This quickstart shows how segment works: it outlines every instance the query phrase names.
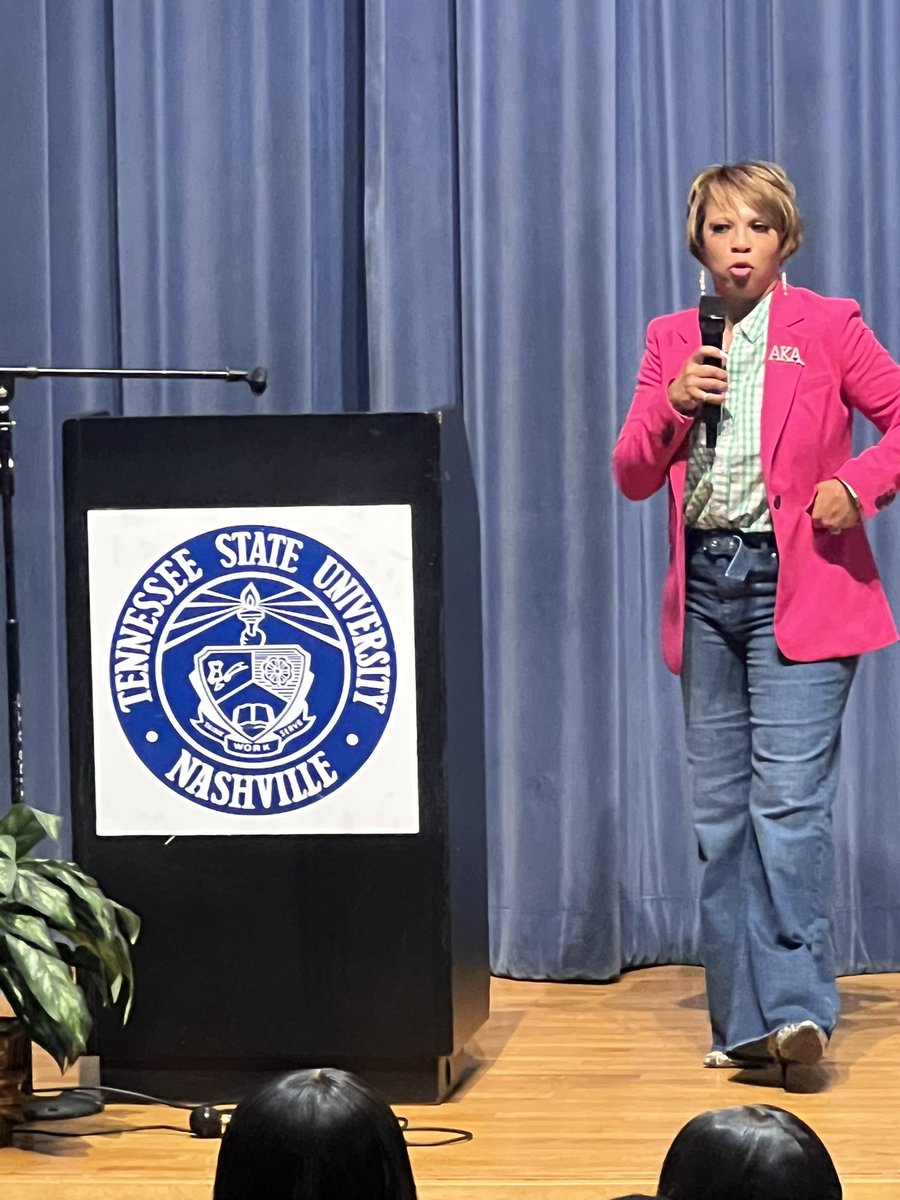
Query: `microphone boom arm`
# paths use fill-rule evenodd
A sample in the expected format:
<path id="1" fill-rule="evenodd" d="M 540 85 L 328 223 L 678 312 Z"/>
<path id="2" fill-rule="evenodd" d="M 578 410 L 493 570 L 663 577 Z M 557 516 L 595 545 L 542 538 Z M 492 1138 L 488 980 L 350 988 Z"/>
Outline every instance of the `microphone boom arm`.
<path id="1" fill-rule="evenodd" d="M 206 371 L 130 369 L 42 368 L 31 366 L 0 366 L 0 508 L 2 512 L 4 585 L 6 606 L 5 627 L 10 791 L 12 803 L 23 803 L 25 799 L 24 778 L 24 749 L 22 715 L 19 628 L 17 612 L 13 518 L 14 466 L 12 447 L 12 431 L 16 424 L 11 414 L 17 379 L 64 378 L 213 380 L 228 382 L 246 382 L 255 396 L 261 395 L 267 387 L 267 373 L 261 366 L 245 371 L 227 369 Z"/>

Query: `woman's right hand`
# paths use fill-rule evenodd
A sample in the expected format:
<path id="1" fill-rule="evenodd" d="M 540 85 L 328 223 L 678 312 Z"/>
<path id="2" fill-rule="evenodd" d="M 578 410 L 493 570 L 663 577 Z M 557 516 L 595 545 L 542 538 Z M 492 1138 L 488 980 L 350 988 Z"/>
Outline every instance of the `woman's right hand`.
<path id="1" fill-rule="evenodd" d="M 687 359 L 678 375 L 669 383 L 667 395 L 670 402 L 678 411 L 690 415 L 703 403 L 721 405 L 726 397 L 727 377 L 726 371 L 727 357 L 725 352 L 715 347 L 703 346 Z M 722 367 L 709 365 L 703 361 L 707 358 L 718 358 L 722 363 Z"/>

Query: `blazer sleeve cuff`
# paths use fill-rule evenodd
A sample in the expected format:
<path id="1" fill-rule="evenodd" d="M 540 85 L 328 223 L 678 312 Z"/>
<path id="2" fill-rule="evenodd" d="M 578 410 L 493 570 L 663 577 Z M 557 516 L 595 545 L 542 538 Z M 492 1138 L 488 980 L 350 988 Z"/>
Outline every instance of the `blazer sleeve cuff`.
<path id="1" fill-rule="evenodd" d="M 863 517 L 870 518 L 891 505 L 897 493 L 891 486 L 880 492 L 874 492 L 867 477 L 869 472 L 854 459 L 850 459 L 834 473 L 834 478 L 838 479 L 856 499 Z"/>
<path id="2" fill-rule="evenodd" d="M 672 405 L 668 398 L 667 391 L 668 384 L 664 384 L 658 391 L 656 404 L 653 411 L 654 421 L 658 424 L 659 435 L 662 445 L 672 452 L 678 447 L 690 431 L 695 421 L 694 415 L 682 413 Z"/>

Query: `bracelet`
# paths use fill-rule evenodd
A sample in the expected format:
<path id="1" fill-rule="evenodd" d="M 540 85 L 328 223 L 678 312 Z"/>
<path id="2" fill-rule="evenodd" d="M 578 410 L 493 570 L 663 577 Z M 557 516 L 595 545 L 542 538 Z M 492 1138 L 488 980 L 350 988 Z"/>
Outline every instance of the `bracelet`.
<path id="1" fill-rule="evenodd" d="M 861 510 L 861 503 L 858 496 L 853 488 L 845 481 L 839 477 L 835 477 L 842 485 L 853 503 L 857 511 Z"/>

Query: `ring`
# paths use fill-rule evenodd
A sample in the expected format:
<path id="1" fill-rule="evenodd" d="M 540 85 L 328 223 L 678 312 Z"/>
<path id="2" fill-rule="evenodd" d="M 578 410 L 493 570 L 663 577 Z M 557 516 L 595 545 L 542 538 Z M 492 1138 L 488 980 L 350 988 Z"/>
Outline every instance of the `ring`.
<path id="1" fill-rule="evenodd" d="M 842 533 L 842 529 L 829 529 L 829 533 L 834 536 L 838 536 Z"/>

